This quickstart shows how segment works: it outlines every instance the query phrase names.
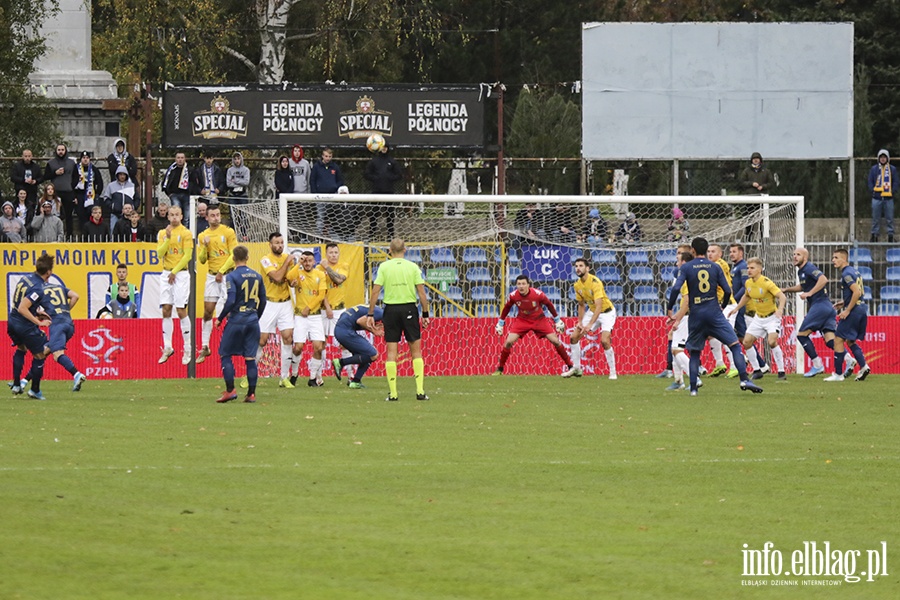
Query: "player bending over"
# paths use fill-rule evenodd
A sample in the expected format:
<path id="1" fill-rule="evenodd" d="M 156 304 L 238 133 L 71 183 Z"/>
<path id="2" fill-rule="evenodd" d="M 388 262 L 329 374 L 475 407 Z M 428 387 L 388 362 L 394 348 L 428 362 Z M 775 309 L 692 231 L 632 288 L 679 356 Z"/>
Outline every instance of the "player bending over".
<path id="1" fill-rule="evenodd" d="M 382 323 L 383 317 L 383 310 L 379 307 L 375 307 L 373 311 L 373 327 L 368 325 L 367 313 L 368 305 L 361 304 L 343 311 L 334 328 L 334 337 L 339 344 L 349 352 L 349 356 L 332 359 L 334 374 L 338 381 L 342 380 L 342 368 L 351 365 L 358 365 L 355 373 L 349 383 L 350 389 L 360 389 L 365 387 L 361 381 L 366 371 L 378 358 L 377 349 L 360 333 L 367 330 L 376 336 L 383 337 L 384 331 Z"/>
<path id="2" fill-rule="evenodd" d="M 563 377 L 582 376 L 580 340 L 588 333 L 600 330 L 600 341 L 603 348 L 609 369 L 609 380 L 616 380 L 615 352 L 611 345 L 611 333 L 617 317 L 614 305 L 606 295 L 603 284 L 596 276 L 590 273 L 591 267 L 584 258 L 578 258 L 573 265 L 578 278 L 575 283 L 576 301 L 578 305 L 578 320 L 570 339 L 571 358 L 573 365 L 570 369 L 562 374 Z"/>
<path id="3" fill-rule="evenodd" d="M 516 290 L 510 294 L 503 308 L 496 327 L 496 333 L 502 336 L 505 319 L 513 306 L 518 306 L 518 316 L 512 322 L 500 356 L 498 368 L 493 374 L 498 375 L 502 374 L 513 347 L 517 340 L 530 331 L 540 338 L 546 338 L 553 346 L 570 371 L 573 366 L 572 362 L 543 311 L 543 307 L 547 307 L 556 324 L 556 331 L 561 333 L 566 329 L 553 304 L 541 290 L 530 287 L 530 279 L 524 274 L 516 278 Z"/>

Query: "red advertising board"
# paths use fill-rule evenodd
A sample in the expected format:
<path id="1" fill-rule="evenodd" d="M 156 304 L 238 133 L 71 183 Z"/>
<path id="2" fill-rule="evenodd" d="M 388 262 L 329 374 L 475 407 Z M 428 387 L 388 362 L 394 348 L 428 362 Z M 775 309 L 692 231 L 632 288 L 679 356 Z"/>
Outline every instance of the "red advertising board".
<path id="1" fill-rule="evenodd" d="M 90 379 L 123 380 L 185 377 L 188 369 L 181 364 L 181 340 L 178 331 L 174 335 L 176 353 L 164 366 L 157 363 L 162 344 L 161 323 L 156 319 L 76 321 L 76 332 L 66 351 L 75 363 Z M 484 375 L 495 371 L 504 338 L 494 334 L 495 318 L 445 318 L 434 319 L 424 333 L 423 344 L 427 375 Z M 666 334 L 663 317 L 624 317 L 617 319 L 613 336 L 618 374 L 655 374 L 665 367 Z M 870 317 L 868 323 L 868 334 L 862 346 L 874 373 L 900 373 L 900 355 L 895 351 L 900 344 L 900 317 Z M 516 344 L 505 370 L 506 374 L 559 374 L 563 363 L 548 342 L 529 335 Z M 607 374 L 606 359 L 596 338 L 582 341 L 583 355 L 582 362 L 586 373 Z M 205 363 L 197 366 L 197 377 L 221 377 L 220 361 L 216 352 L 221 331 L 214 331 L 211 345 L 213 355 Z M 783 342 L 789 372 L 794 372 L 793 322 L 786 318 Z M 273 336 L 260 375 L 277 375 L 278 350 Z M 0 352 L 0 377 L 10 380 L 13 348 L 5 343 Z M 70 375 L 50 358 L 44 376 L 49 379 L 68 379 Z M 813 341 L 830 371 L 833 354 L 818 335 Z M 383 375 L 384 340 L 378 339 L 375 344 L 380 356 L 369 374 Z M 402 344 L 398 372 L 405 376 L 412 374 L 411 362 Z M 301 377 L 305 376 L 309 348 L 306 347 L 301 365 Z M 708 349 L 704 354 L 704 364 L 711 365 Z M 237 360 L 238 374 L 243 372 L 242 361 Z M 565 320 L 571 328 L 575 320 L 570 318 Z M 195 331 L 199 337 L 199 320 Z"/>

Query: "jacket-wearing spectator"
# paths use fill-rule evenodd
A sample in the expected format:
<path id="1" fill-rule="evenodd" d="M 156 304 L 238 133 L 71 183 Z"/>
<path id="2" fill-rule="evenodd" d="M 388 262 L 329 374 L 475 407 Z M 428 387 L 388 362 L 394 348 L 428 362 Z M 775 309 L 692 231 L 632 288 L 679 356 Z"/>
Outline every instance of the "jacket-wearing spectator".
<path id="1" fill-rule="evenodd" d="M 290 167 L 290 161 L 287 156 L 281 155 L 278 160 L 278 165 L 275 174 L 274 181 L 277 199 L 283 193 L 294 193 L 294 179 L 292 171 Z"/>
<path id="2" fill-rule="evenodd" d="M 139 213 L 133 211 L 128 217 L 124 217 L 118 220 L 113 228 L 112 237 L 113 241 L 120 242 L 139 242 L 150 241 L 147 236 L 147 232 Z"/>
<path id="3" fill-rule="evenodd" d="M 119 138 L 115 140 L 114 151 L 107 156 L 110 180 L 116 179 L 116 173 L 119 166 L 125 166 L 128 176 L 132 183 L 137 183 L 137 162 L 134 156 L 127 152 L 124 139 Z"/>
<path id="4" fill-rule="evenodd" d="M 38 198 L 38 185 L 43 179 L 43 171 L 41 167 L 37 162 L 33 160 L 33 155 L 31 149 L 24 149 L 22 155 L 22 159 L 14 163 L 11 168 L 11 180 L 16 191 L 22 189 L 26 190 L 28 201 L 35 205 Z"/>
<path id="5" fill-rule="evenodd" d="M 161 200 L 156 207 L 156 212 L 149 222 L 146 229 L 148 241 L 156 241 L 158 237 L 158 232 L 165 229 L 169 225 L 168 216 L 168 212 L 169 204 Z"/>
<path id="6" fill-rule="evenodd" d="M 760 152 L 754 152 L 751 156 L 751 164 L 743 169 L 739 176 L 739 181 L 741 188 L 741 193 L 745 194 L 754 195 L 769 194 L 772 187 L 774 187 L 774 178 L 771 172 L 764 166 Z"/>
<path id="7" fill-rule="evenodd" d="M 239 152 L 233 153 L 232 165 L 226 170 L 226 185 L 229 197 L 246 199 L 248 195 L 248 188 L 250 184 L 251 176 L 250 170 L 244 163 L 243 155 Z"/>
<path id="8" fill-rule="evenodd" d="M 27 228 L 35 214 L 35 204 L 27 199 L 27 192 L 24 188 L 17 191 L 17 203 L 15 206 L 15 212 L 17 217 Z"/>
<path id="9" fill-rule="evenodd" d="M 96 205 L 92 207 L 90 218 L 84 227 L 83 238 L 83 242 L 106 242 L 110 241 L 110 228 L 108 223 L 103 217 L 102 206 Z"/>
<path id="10" fill-rule="evenodd" d="M 637 243 L 641 241 L 642 233 L 641 227 L 633 212 L 627 212 L 625 219 L 619 226 L 616 236 L 618 242 L 633 243 Z"/>
<path id="11" fill-rule="evenodd" d="M 209 206 L 206 202 L 199 200 L 197 203 L 197 209 L 196 230 L 198 234 L 208 229 L 209 225 L 207 218 L 207 213 Z M 218 204 L 213 205 L 218 207 Z"/>
<path id="12" fill-rule="evenodd" d="M 72 187 L 75 193 L 75 211 L 80 227 L 84 225 L 88 219 L 93 206 L 100 203 L 100 197 L 103 191 L 104 187 L 101 171 L 92 163 L 90 152 L 83 151 L 72 176 Z"/>
<path id="13" fill-rule="evenodd" d="M 291 156 L 289 160 L 289 166 L 293 180 L 292 192 L 305 194 L 310 193 L 311 187 L 311 175 L 312 169 L 309 161 L 304 158 L 304 150 L 302 146 L 295 144 L 292 148 Z"/>
<path id="14" fill-rule="evenodd" d="M 313 164 L 310 177 L 310 193 L 335 194 L 340 187 L 345 185 L 340 167 L 333 160 L 333 152 L 331 148 L 324 148 L 320 160 Z M 327 221 L 333 226 L 337 223 L 338 228 L 345 225 L 337 222 L 343 218 L 344 208 L 334 205 L 330 207 L 330 215 L 326 215 L 326 203 L 316 203 L 316 229 L 319 234 L 324 234 Z"/>
<path id="15" fill-rule="evenodd" d="M 214 155 L 210 152 L 205 152 L 203 162 L 195 167 L 191 174 L 191 194 L 208 197 L 210 196 L 217 197 L 225 194 L 227 186 L 225 174 L 219 166 L 214 161 Z"/>
<path id="16" fill-rule="evenodd" d="M 390 153 L 389 145 L 385 143 L 379 151 L 368 162 L 363 176 L 370 183 L 370 189 L 373 194 L 395 194 L 395 184 L 403 179 L 403 174 L 400 166 Z M 378 216 L 383 215 L 385 219 L 388 240 L 395 238 L 395 218 L 396 206 L 377 205 L 369 209 L 370 217 L 367 238 L 374 239 Z"/>
<path id="17" fill-rule="evenodd" d="M 59 217 L 52 214 L 52 202 L 46 201 L 42 204 L 40 213 L 35 216 L 32 220 L 29 227 L 32 237 L 32 241 L 43 243 L 60 243 L 65 242 L 65 233 L 63 221 Z"/>
<path id="18" fill-rule="evenodd" d="M 900 182 L 897 168 L 890 164 L 890 154 L 885 148 L 878 151 L 878 162 L 870 170 L 868 178 L 868 187 L 872 197 L 872 211 L 871 242 L 878 242 L 881 217 L 885 218 L 889 244 L 894 242 L 894 191 L 900 189 Z"/>
<path id="19" fill-rule="evenodd" d="M 76 167 L 75 161 L 68 156 L 68 149 L 65 144 L 61 143 L 57 145 L 54 157 L 49 160 L 45 168 L 43 180 L 53 183 L 55 190 L 61 201 L 60 216 L 65 225 L 67 238 L 73 236 L 73 219 L 75 207 L 75 193 L 73 187 L 73 173 Z"/>
<path id="20" fill-rule="evenodd" d="M 140 200 L 139 189 L 129 177 L 126 167 L 121 166 L 116 169 L 115 179 L 110 182 L 103 191 L 101 198 L 110 215 L 110 224 L 114 229 L 118 220 L 124 217 L 125 211 L 125 206 L 129 205 L 133 210 L 140 210 Z"/>
<path id="21" fill-rule="evenodd" d="M 190 205 L 190 183 L 191 170 L 186 161 L 184 152 L 176 152 L 175 156 L 175 160 L 167 169 L 161 181 L 161 189 L 168 196 L 169 200 L 166 204 L 167 206 L 180 206 L 186 215 Z"/>
<path id="22" fill-rule="evenodd" d="M 42 206 L 45 201 L 50 201 L 52 205 L 52 213 L 56 216 L 61 216 L 62 212 L 62 202 L 59 196 L 57 195 L 54 184 L 52 182 L 48 182 L 43 185 L 42 193 L 37 203 L 38 206 Z"/>
<path id="23" fill-rule="evenodd" d="M 18 243 L 25 241 L 26 232 L 25 228 L 15 215 L 14 207 L 12 202 L 7 201 L 2 204 L 2 215 L 0 215 L 0 229 L 6 236 L 9 242 Z"/>

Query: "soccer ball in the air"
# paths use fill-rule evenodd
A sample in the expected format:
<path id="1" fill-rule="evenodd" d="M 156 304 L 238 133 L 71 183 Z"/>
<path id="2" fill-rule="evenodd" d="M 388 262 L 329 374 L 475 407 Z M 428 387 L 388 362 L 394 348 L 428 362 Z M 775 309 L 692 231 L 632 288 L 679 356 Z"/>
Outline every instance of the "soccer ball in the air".
<path id="1" fill-rule="evenodd" d="M 370 152 L 376 153 L 380 151 L 385 145 L 385 141 L 384 137 L 380 134 L 371 134 L 367 139 L 366 146 Z"/>

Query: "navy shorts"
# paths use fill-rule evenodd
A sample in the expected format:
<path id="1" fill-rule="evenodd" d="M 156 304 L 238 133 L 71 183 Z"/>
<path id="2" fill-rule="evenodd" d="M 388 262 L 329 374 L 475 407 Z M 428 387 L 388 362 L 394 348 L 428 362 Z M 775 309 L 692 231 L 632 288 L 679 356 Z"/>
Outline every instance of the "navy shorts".
<path id="1" fill-rule="evenodd" d="M 339 323 L 334 331 L 334 337 L 340 344 L 352 354 L 370 357 L 377 355 L 377 350 L 370 342 L 357 331 L 348 327 L 344 327 Z"/>
<path id="2" fill-rule="evenodd" d="M 255 358 L 259 347 L 260 331 L 258 319 L 237 322 L 229 319 L 224 328 L 218 351 L 219 356 L 241 356 L 247 358 Z"/>
<path id="3" fill-rule="evenodd" d="M 734 328 L 735 332 L 740 340 L 745 337 L 747 327 L 746 324 L 746 308 L 741 308 L 738 312 L 736 316 Z"/>
<path id="4" fill-rule="evenodd" d="M 867 310 L 864 306 L 858 305 L 852 309 L 850 314 L 847 319 L 843 319 L 838 324 L 835 333 L 836 336 L 844 340 L 850 341 L 865 340 L 867 324 Z"/>
<path id="5" fill-rule="evenodd" d="M 68 341 L 74 336 L 74 323 L 70 320 L 67 321 L 55 321 L 51 323 L 49 330 L 49 347 L 51 352 L 55 352 L 66 349 Z"/>
<path id="6" fill-rule="evenodd" d="M 836 330 L 836 312 L 833 306 L 828 302 L 820 301 L 808 306 L 808 311 L 798 331 L 819 331 L 824 332 L 828 331 L 833 332 Z"/>
<path id="7" fill-rule="evenodd" d="M 24 345 L 28 350 L 34 354 L 42 353 L 49 343 L 44 332 L 37 326 L 29 322 L 21 324 L 8 321 L 8 335 L 15 346 L 20 346 Z"/>
<path id="8" fill-rule="evenodd" d="M 706 343 L 708 337 L 713 337 L 727 346 L 731 346 L 738 342 L 737 334 L 721 311 L 708 313 L 692 312 L 690 316 L 688 338 L 685 346 L 688 351 L 702 351 Z"/>

